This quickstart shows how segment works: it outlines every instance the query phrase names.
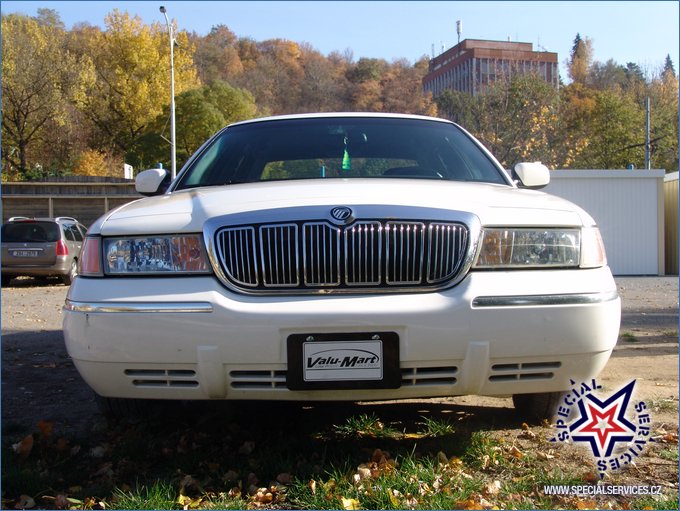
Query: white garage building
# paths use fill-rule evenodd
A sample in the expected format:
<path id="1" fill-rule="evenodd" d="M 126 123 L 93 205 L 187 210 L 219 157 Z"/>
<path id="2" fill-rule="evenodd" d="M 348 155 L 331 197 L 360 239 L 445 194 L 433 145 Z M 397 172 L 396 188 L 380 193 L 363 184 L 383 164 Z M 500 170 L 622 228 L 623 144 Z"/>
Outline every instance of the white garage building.
<path id="1" fill-rule="evenodd" d="M 664 198 L 663 189 L 665 170 L 556 170 L 551 172 L 551 182 L 543 191 L 564 198 L 580 206 L 590 213 L 599 225 L 604 241 L 610 267 L 615 275 L 664 275 Z"/>

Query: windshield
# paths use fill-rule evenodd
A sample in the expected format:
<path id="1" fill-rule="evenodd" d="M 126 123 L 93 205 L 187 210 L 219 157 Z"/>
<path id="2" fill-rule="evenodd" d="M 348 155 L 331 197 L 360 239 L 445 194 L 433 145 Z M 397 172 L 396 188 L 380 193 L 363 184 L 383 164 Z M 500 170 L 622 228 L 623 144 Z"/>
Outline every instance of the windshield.
<path id="1" fill-rule="evenodd" d="M 275 180 L 345 178 L 411 178 L 482 182 L 508 184 L 497 165 L 461 130 L 453 124 L 417 119 L 395 118 L 339 118 L 289 119 L 250 123 L 229 127 L 214 138 L 181 176 L 176 189 Z"/>
<path id="2" fill-rule="evenodd" d="M 17 243 L 20 242 L 57 242 L 60 238 L 60 232 L 59 227 L 56 223 L 48 222 L 39 222 L 31 221 L 27 222 L 10 223 L 2 225 L 2 230 L 1 237 L 3 242 Z"/>

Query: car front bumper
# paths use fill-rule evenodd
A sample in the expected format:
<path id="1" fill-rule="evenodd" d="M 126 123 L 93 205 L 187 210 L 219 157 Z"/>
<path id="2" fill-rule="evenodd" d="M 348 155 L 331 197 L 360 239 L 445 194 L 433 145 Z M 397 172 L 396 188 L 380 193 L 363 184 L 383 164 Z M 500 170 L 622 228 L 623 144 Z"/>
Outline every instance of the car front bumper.
<path id="1" fill-rule="evenodd" d="M 249 296 L 230 293 L 212 277 L 99 279 L 78 277 L 70 288 L 64 313 L 64 330 L 67 349 L 84 380 L 101 396 L 158 399 L 221 399 L 326 400 L 375 400 L 462 395 L 500 395 L 568 390 L 571 380 L 584 381 L 596 376 L 605 365 L 617 341 L 620 321 L 620 301 L 609 268 L 584 270 L 472 272 L 454 288 L 434 293 L 401 295 Z M 371 333 L 394 332 L 398 335 L 401 382 L 397 389 L 289 390 L 287 383 L 288 360 L 287 339 L 292 335 Z"/>

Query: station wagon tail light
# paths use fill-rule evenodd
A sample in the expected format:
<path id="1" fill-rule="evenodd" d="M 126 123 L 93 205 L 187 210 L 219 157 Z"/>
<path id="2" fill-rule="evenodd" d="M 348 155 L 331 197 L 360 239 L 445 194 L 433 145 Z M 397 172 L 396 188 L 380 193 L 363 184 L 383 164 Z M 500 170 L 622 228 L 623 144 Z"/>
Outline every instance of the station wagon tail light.
<path id="1" fill-rule="evenodd" d="M 97 237 L 86 237 L 83 243 L 78 264 L 78 274 L 82 276 L 91 277 L 99 277 L 103 276 L 101 261 L 101 238 Z"/>
<path id="2" fill-rule="evenodd" d="M 56 248 L 56 255 L 59 256 L 68 256 L 68 248 L 66 244 L 63 240 L 62 241 L 61 239 L 57 241 Z"/>
<path id="3" fill-rule="evenodd" d="M 185 274 L 203 274 L 212 273 L 201 236 L 197 234 L 189 235 L 164 235 L 144 237 L 103 238 L 103 255 L 104 275 L 115 275 L 166 274 L 170 273 Z"/>

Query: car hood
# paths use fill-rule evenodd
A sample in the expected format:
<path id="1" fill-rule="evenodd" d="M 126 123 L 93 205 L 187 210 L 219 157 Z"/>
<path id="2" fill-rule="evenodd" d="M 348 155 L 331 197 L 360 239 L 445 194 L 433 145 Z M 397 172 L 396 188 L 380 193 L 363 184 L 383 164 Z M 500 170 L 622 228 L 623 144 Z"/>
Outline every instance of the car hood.
<path id="1" fill-rule="evenodd" d="M 91 234 L 99 233 L 106 236 L 192 232 L 201 232 L 206 221 L 211 218 L 229 214 L 303 206 L 342 206 L 365 205 L 406 206 L 445 209 L 470 212 L 478 216 L 482 225 L 543 226 L 578 226 L 595 224 L 590 216 L 571 202 L 540 192 L 493 184 L 383 178 L 377 179 L 344 179 L 280 181 L 241 184 L 184 190 L 160 196 L 141 199 L 121 206 L 99 219 L 90 229 Z"/>

